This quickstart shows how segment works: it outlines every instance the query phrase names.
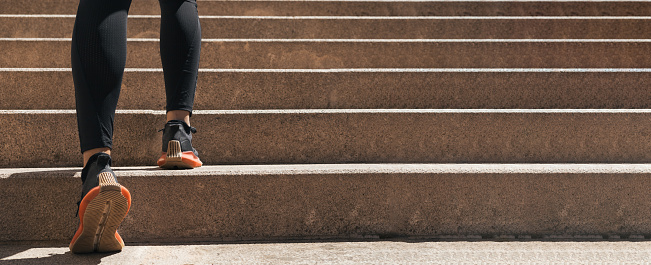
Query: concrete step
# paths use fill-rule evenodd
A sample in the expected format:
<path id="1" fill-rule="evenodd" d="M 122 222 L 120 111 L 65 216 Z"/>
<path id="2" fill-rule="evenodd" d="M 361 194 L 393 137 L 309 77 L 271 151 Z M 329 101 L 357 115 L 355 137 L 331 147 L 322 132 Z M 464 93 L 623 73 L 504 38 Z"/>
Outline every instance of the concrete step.
<path id="1" fill-rule="evenodd" d="M 195 111 L 191 124 L 199 129 L 193 142 L 205 164 L 334 163 L 592 163 L 647 163 L 651 161 L 649 134 L 651 127 L 648 110 L 466 110 L 454 109 L 396 110 L 271 110 Z M 51 167 L 80 165 L 76 119 L 74 110 L 16 111 L 0 111 L 0 126 L 6 129 L 0 141 L 0 167 Z M 118 111 L 115 122 L 114 153 L 116 166 L 141 165 L 153 165 L 161 152 L 161 133 L 156 131 L 164 125 L 164 111 L 124 111 Z"/>
<path id="2" fill-rule="evenodd" d="M 305 38 L 330 39 L 470 39 L 496 38 L 587 39 L 642 39 L 651 37 L 651 32 L 645 29 L 651 28 L 651 17 L 634 19 L 617 17 L 592 17 L 588 18 L 566 17 L 541 18 L 533 16 L 514 19 L 490 17 L 361 17 L 235 17 L 229 16 L 225 17 L 203 16 L 201 20 L 202 34 L 203 38 L 272 38 L 301 39 Z M 11 16 L 0 16 L 0 38 L 71 38 L 74 22 L 74 15 L 63 16 L 59 15 Z M 128 38 L 159 38 L 160 17 L 133 16 L 129 19 L 128 30 Z"/>
<path id="3" fill-rule="evenodd" d="M 304 242 L 213 244 L 205 243 L 187 245 L 183 244 L 157 245 L 151 244 L 129 245 L 120 253 L 112 253 L 77 255 L 71 254 L 65 244 L 33 245 L 10 245 L 0 248 L 0 260 L 7 265 L 40 262 L 52 264 L 124 264 L 128 263 L 149 264 L 314 264 L 539 264 L 614 264 L 621 263 L 644 264 L 650 255 L 651 243 L 622 241 L 612 242 L 482 242 L 432 242 L 412 240 L 399 241 L 341 242 Z"/>
<path id="4" fill-rule="evenodd" d="M 263 15 L 296 16 L 308 15 L 313 16 L 461 16 L 586 16 L 644 16 L 651 15 L 651 7 L 645 2 L 639 1 L 512 1 L 361 1 L 229 1 L 198 0 L 199 14 L 206 15 Z M 27 3 L 20 0 L 2 0 L 0 4 L 0 13 L 9 14 L 76 14 L 78 0 L 41 0 Z M 158 0 L 134 0 L 130 9 L 130 14 L 160 14 Z"/>
<path id="5" fill-rule="evenodd" d="M 205 39 L 202 48 L 201 68 L 271 68 L 415 68 L 555 68 L 644 68 L 651 67 L 651 61 L 639 54 L 651 54 L 651 43 L 648 39 L 640 40 L 545 40 L 517 39 L 509 40 L 497 39 L 475 40 L 316 40 L 248 39 Z M 70 39 L 0 39 L 0 68 L 40 67 L 70 67 Z M 133 39 L 128 44 L 127 68 L 160 68 L 159 43 L 156 39 Z"/>
<path id="6" fill-rule="evenodd" d="M 447 108 L 472 109 L 492 108 L 535 109 L 563 108 L 568 109 L 651 109 L 650 69 L 333 69 L 313 70 L 307 69 L 289 70 L 275 69 L 267 70 L 245 69 L 234 70 L 224 69 L 200 69 L 195 109 L 203 110 L 218 109 L 226 110 L 249 109 L 326 109 L 334 108 L 353 109 L 443 109 Z M 0 69 L 0 109 L 75 109 L 73 82 L 70 69 Z M 165 109 L 165 99 L 162 69 L 126 69 L 118 109 Z"/>
<path id="7" fill-rule="evenodd" d="M 373 239 L 393 237 L 479 239 L 564 239 L 644 238 L 651 234 L 648 218 L 651 213 L 651 164 L 345 164 L 341 165 L 279 165 L 211 166 L 185 171 L 164 171 L 152 167 L 114 168 L 120 183 L 130 190 L 133 200 L 130 212 L 118 231 L 128 242 L 182 242 L 303 239 Z M 20 169 L 0 169 L 0 205 L 3 211 L 14 214 L 0 215 L 0 241 L 68 241 L 77 227 L 75 213 L 80 191 L 79 168 Z"/>

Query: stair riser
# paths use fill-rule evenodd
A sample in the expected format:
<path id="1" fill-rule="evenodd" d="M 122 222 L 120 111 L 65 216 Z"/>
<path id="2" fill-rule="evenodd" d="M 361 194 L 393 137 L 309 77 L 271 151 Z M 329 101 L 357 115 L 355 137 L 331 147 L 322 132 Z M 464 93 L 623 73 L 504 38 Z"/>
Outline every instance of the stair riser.
<path id="1" fill-rule="evenodd" d="M 240 240 L 268 240 L 294 238 L 348 238 L 406 236 L 474 236 L 529 235 L 533 237 L 547 235 L 651 235 L 648 217 L 651 213 L 651 174 L 492 174 L 470 173 L 448 174 L 342 174 L 270 175 L 144 176 L 130 177 L 118 171 L 120 183 L 129 189 L 133 197 L 132 209 L 118 231 L 127 242 L 165 241 L 170 242 Z M 79 178 L 73 178 L 74 170 L 58 170 L 47 173 L 23 173 L 0 179 L 0 192 L 4 195 L 0 205 L 4 211 L 17 214 L 0 215 L 0 241 L 41 240 L 70 240 L 78 223 L 74 215 L 81 185 Z"/>
<path id="2" fill-rule="evenodd" d="M 646 109 L 651 108 L 651 75 L 647 73 L 610 73 L 606 72 L 584 73 L 511 73 L 499 72 L 477 73 L 357 72 L 321 73 L 303 73 L 279 72 L 269 73 L 199 72 L 195 109 L 203 110 L 236 109 L 270 109 L 391 108 L 432 109 L 455 108 L 563 108 L 574 109 L 591 108 L 598 109 L 617 108 Z M 0 109 L 75 109 L 73 81 L 70 71 L 58 72 L 0 72 L 0 79 L 8 89 L 0 89 Z M 118 109 L 165 109 L 164 85 L 162 72 L 127 72 L 124 77 Z"/>
<path id="3" fill-rule="evenodd" d="M 207 18 L 201 20 L 202 34 L 203 38 L 289 38 L 376 39 L 471 39 L 498 38 L 589 39 L 641 39 L 650 38 L 651 19 L 641 19 L 637 20 L 625 19 L 590 20 L 573 19 L 563 20 L 536 19 L 526 20 L 518 19 L 504 20 L 482 19 L 441 20 L 427 19 L 418 20 L 410 19 L 288 19 L 217 19 Z M 0 18 L 0 38 L 71 38 L 73 29 L 74 18 Z M 130 18 L 128 26 L 128 38 L 159 38 L 160 18 Z"/>
<path id="4" fill-rule="evenodd" d="M 200 129 L 193 142 L 204 164 L 343 163 L 457 162 L 464 163 L 524 162 L 541 163 L 579 162 L 594 163 L 647 163 L 651 161 L 649 134 L 651 127 L 648 113 L 371 113 L 287 113 L 283 114 L 194 114 L 191 124 Z M 80 159 L 75 114 L 0 114 L 0 125 L 12 129 L 3 131 L 5 137 L 1 139 L 0 167 L 37 167 L 80 166 Z M 161 151 L 161 134 L 156 132 L 164 124 L 164 116 L 151 114 L 117 114 L 115 124 L 114 151 L 116 166 L 153 165 Z"/>
<path id="5" fill-rule="evenodd" d="M 510 43 L 443 42 L 397 43 L 367 42 L 203 42 L 202 47 L 202 56 L 199 67 L 206 68 L 329 68 L 498 68 L 534 68 L 538 67 L 555 68 L 581 67 L 598 68 L 644 68 L 651 67 L 651 61 L 639 54 L 651 54 L 651 42 L 636 42 L 614 43 L 610 42 L 584 43 L 568 42 L 558 43 L 540 42 Z M 0 41 L 0 49 L 5 52 L 5 56 L 0 57 L 0 67 L 70 67 L 70 41 Z M 138 68 L 161 68 L 158 42 L 131 41 L 128 46 L 127 67 Z"/>
<path id="6" fill-rule="evenodd" d="M 534 15 L 541 16 L 643 16 L 651 14 L 651 7 L 645 2 L 541 2 L 469 2 L 465 1 L 413 2 L 407 1 L 397 2 L 327 1 L 206 1 L 198 0 L 199 13 L 203 15 L 268 15 L 291 16 L 309 15 L 320 16 L 455 16 L 526 16 Z M 39 1 L 25 5 L 22 0 L 5 0 L 0 3 L 0 12 L 6 14 L 76 14 L 78 0 Z M 134 0 L 130 9 L 130 14 L 160 14 L 157 0 Z"/>

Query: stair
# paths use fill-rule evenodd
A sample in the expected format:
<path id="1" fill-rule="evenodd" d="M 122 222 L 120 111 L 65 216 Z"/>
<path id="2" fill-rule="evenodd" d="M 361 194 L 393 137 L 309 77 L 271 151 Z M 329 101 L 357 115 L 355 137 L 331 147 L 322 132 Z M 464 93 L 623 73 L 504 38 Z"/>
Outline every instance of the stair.
<path id="1" fill-rule="evenodd" d="M 422 264 L 442 264 L 491 263 L 523 264 L 532 263 L 559 264 L 563 263 L 578 264 L 609 264 L 623 262 L 644 263 L 651 254 L 649 250 L 649 242 L 470 242 L 420 242 L 416 241 L 398 242 L 385 241 L 377 242 L 321 242 L 265 243 L 249 244 L 243 243 L 221 244 L 161 245 L 131 245 L 118 254 L 108 253 L 81 255 L 71 255 L 66 247 L 42 247 L 8 246 L 0 248 L 0 260 L 5 264 L 46 263 L 63 264 L 80 263 L 123 264 L 127 263 L 150 264 L 166 264 L 173 263 L 200 264 L 298 264 L 312 263 L 343 264 L 395 264 L 399 263 Z"/>
<path id="2" fill-rule="evenodd" d="M 289 39 L 285 40 L 269 39 L 204 39 L 202 45 L 202 55 L 201 68 L 270 69 L 283 69 L 372 68 L 592 68 L 645 68 L 651 66 L 651 62 L 638 55 L 648 53 L 651 44 L 643 40 L 626 40 L 564 39 L 540 40 L 484 39 L 475 41 L 466 39 L 447 39 L 443 40 L 431 39 L 416 40 L 370 39 Z M 10 40 L 1 39 L 5 55 L 0 60 L 0 65 L 12 68 L 27 68 L 38 64 L 42 68 L 70 68 L 70 39 L 18 39 Z M 150 55 L 157 53 L 159 45 L 157 39 L 133 39 L 128 43 L 127 68 L 153 68 L 161 65 L 160 58 Z"/>
<path id="3" fill-rule="evenodd" d="M 185 171 L 164 171 L 153 166 L 160 152 L 160 130 L 164 123 L 164 89 L 158 49 L 158 5 L 156 0 L 134 0 L 130 13 L 127 68 L 115 123 L 114 167 L 120 182 L 133 193 L 132 209 L 119 230 L 127 242 L 156 243 L 294 240 L 370 240 L 390 238 L 433 239 L 638 239 L 651 238 L 649 185 L 651 177 L 650 107 L 651 62 L 644 55 L 651 54 L 651 4 L 646 2 L 554 1 L 198 1 L 204 38 L 193 124 L 199 131 L 193 140 L 206 167 Z M 40 0 L 36 3 L 8 0 L 0 1 L 0 124 L 4 136 L 0 141 L 0 207 L 6 214 L 0 215 L 0 242 L 12 244 L 35 241 L 62 242 L 71 239 L 78 221 L 74 214 L 80 190 L 80 160 L 69 53 L 77 0 Z"/>
<path id="4" fill-rule="evenodd" d="M 650 165 L 560 164 L 302 164 L 298 165 L 256 165 L 208 166 L 189 171 L 168 171 L 150 167 L 119 167 L 116 171 L 120 183 L 131 190 L 134 201 L 130 213 L 120 228 L 120 234 L 134 242 L 174 243 L 192 241 L 206 241 L 346 239 L 383 239 L 395 237 L 483 239 L 547 239 L 555 236 L 601 238 L 618 237 L 636 239 L 648 233 L 648 217 L 651 212 Z M 79 190 L 79 168 L 30 168 L 26 169 L 0 169 L 0 179 L 3 191 L 3 210 L 17 214 L 0 216 L 0 239 L 12 241 L 64 240 L 76 229 L 77 222 L 74 216 Z"/>

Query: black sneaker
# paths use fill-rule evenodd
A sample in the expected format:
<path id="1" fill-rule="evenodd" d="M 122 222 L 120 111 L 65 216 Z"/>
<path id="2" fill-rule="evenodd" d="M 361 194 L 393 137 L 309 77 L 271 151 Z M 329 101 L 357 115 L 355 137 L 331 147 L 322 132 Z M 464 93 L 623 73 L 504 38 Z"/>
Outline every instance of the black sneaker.
<path id="1" fill-rule="evenodd" d="M 78 204 L 78 213 L 80 220 L 79 227 L 72 240 L 69 246 L 72 253 L 107 252 L 120 251 L 124 247 L 124 243 L 117 231 L 118 227 L 127 214 L 131 204 L 131 197 L 129 191 L 118 183 L 114 173 L 110 168 L 111 162 L 111 158 L 108 154 L 102 153 L 97 153 L 91 157 L 82 171 L 81 179 L 83 183 L 81 200 Z"/>
<path id="2" fill-rule="evenodd" d="M 163 168 L 170 169 L 190 169 L 202 166 L 202 163 L 198 157 L 198 152 L 192 146 L 192 133 L 196 133 L 196 129 L 187 125 L 184 121 L 178 120 L 171 120 L 166 123 L 165 127 L 159 131 L 163 131 L 162 144 L 162 154 L 158 160 L 157 165 Z"/>

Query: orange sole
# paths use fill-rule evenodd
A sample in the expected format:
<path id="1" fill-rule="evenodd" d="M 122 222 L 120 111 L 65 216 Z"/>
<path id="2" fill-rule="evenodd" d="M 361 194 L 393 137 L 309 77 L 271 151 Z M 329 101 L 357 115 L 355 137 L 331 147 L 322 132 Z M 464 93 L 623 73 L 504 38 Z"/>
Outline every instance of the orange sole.
<path id="1" fill-rule="evenodd" d="M 179 141 L 173 140 L 168 143 L 168 152 L 162 152 L 161 156 L 157 161 L 157 165 L 162 168 L 169 169 L 190 169 L 202 166 L 202 163 L 198 157 L 191 151 L 181 152 L 181 149 Z"/>
<path id="2" fill-rule="evenodd" d="M 113 252 L 122 250 L 124 246 L 124 242 L 118 233 L 117 229 L 129 211 L 131 203 L 131 196 L 128 190 L 114 181 L 112 174 L 105 172 L 100 174 L 100 186 L 93 188 L 82 200 L 79 210 L 80 224 L 69 246 L 71 252 L 76 253 L 105 252 Z"/>

